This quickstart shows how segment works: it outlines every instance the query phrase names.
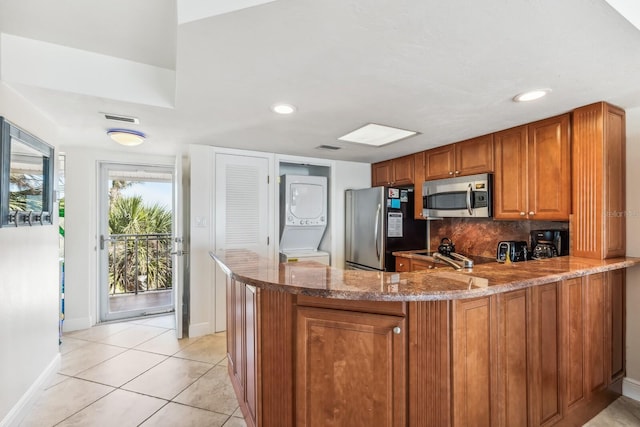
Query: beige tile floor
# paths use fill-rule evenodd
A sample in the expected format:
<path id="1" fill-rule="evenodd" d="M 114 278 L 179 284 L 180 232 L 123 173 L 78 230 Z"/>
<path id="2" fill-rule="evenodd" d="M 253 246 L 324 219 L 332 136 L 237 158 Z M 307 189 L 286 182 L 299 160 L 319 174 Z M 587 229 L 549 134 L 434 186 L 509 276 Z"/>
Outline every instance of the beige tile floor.
<path id="1" fill-rule="evenodd" d="M 246 425 L 238 408 L 238 404 L 227 375 L 226 360 L 226 339 L 223 333 L 193 339 L 187 338 L 180 340 L 175 339 L 174 322 L 171 315 L 96 326 L 90 329 L 64 334 L 60 349 L 62 358 L 60 370 L 47 386 L 42 395 L 21 423 L 20 427 L 84 426 L 145 426 L 208 426 L 241 427 Z"/>
<path id="2" fill-rule="evenodd" d="M 116 426 L 217 427 L 245 427 L 234 392 L 228 378 L 226 366 L 226 339 L 223 333 L 191 339 L 176 340 L 172 315 L 107 324 L 80 331 L 65 334 L 61 347 L 62 361 L 59 373 L 53 378 L 20 427 L 83 426 Z M 640 426 L 640 402 L 625 397 L 621 397 L 587 423 L 584 427 L 627 427 Z"/>

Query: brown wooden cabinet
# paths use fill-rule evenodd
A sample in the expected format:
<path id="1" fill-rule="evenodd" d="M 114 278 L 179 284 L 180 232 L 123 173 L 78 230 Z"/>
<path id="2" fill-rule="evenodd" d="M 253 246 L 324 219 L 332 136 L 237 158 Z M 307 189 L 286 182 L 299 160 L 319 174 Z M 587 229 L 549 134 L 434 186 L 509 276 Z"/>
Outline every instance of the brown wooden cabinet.
<path id="1" fill-rule="evenodd" d="M 410 185 L 414 183 L 414 159 L 413 155 L 407 156 L 372 164 L 372 186 L 399 186 Z"/>
<path id="2" fill-rule="evenodd" d="M 232 382 L 243 408 L 243 413 L 249 425 L 256 425 L 257 394 L 256 333 L 256 326 L 255 317 L 256 307 L 255 288 L 228 278 L 227 283 L 227 300 L 233 303 L 234 310 L 227 310 L 227 332 L 228 368 Z"/>
<path id="3" fill-rule="evenodd" d="M 411 267 L 412 259 L 404 257 L 396 257 L 395 271 L 398 272 L 407 272 L 411 271 Z"/>
<path id="4" fill-rule="evenodd" d="M 494 169 L 493 134 L 487 135 L 440 147 L 425 151 L 425 172 L 424 174 L 425 180 L 429 180 L 482 173 L 492 172 Z"/>
<path id="5" fill-rule="evenodd" d="M 406 426 L 406 342 L 405 319 L 401 317 L 312 307 L 298 307 L 296 325 L 296 422 L 296 426 L 332 425 Z"/>
<path id="6" fill-rule="evenodd" d="M 624 374 L 625 270 L 615 270 L 473 299 L 404 302 L 386 301 L 354 301 L 297 295 L 254 287 L 232 280 L 227 283 L 227 320 L 228 370 L 247 425 L 290 427 L 315 425 L 319 420 L 336 425 L 550 426 L 559 422 L 563 425 L 581 425 L 619 395 Z M 405 258 L 417 267 L 422 260 Z"/>
<path id="7" fill-rule="evenodd" d="M 472 425 L 479 426 L 486 426 L 497 425 L 497 413 L 496 408 L 492 409 L 492 401 L 497 402 L 496 372 L 494 371 L 497 333 L 494 329 L 497 325 L 496 319 L 495 298 L 487 297 L 474 299 L 453 301 L 452 346 L 451 362 L 452 366 L 452 426 L 459 427 Z"/>
<path id="8" fill-rule="evenodd" d="M 571 184 L 569 125 L 569 115 L 565 114 L 496 133 L 494 139 L 496 169 L 494 177 L 494 219 L 568 220 L 571 212 Z"/>
<path id="9" fill-rule="evenodd" d="M 531 288 L 530 295 L 529 326 L 527 330 L 530 354 L 528 363 L 529 367 L 530 425 L 535 426 L 551 425 L 562 418 L 563 390 L 562 375 L 563 369 L 561 325 L 560 321 L 561 305 L 561 282 L 552 283 Z"/>
<path id="10" fill-rule="evenodd" d="M 571 238 L 572 255 L 600 259 L 624 256 L 626 251 L 625 162 L 625 111 L 605 103 L 598 103 L 576 109 L 573 113 L 572 140 L 572 192 L 573 214 L 571 224 L 572 229 Z"/>

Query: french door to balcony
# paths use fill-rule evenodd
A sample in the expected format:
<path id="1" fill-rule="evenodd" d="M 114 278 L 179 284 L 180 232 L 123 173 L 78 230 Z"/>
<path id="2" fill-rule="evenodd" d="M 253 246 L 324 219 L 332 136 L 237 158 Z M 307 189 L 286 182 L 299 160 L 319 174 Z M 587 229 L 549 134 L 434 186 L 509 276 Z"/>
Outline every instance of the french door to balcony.
<path id="1" fill-rule="evenodd" d="M 172 167 L 102 163 L 100 167 L 100 210 L 98 243 L 100 254 L 99 308 L 101 321 L 115 320 L 174 311 L 176 302 L 173 275 L 176 253 L 182 255 L 182 249 L 175 246 L 181 243 L 181 239 L 174 236 L 174 171 Z"/>

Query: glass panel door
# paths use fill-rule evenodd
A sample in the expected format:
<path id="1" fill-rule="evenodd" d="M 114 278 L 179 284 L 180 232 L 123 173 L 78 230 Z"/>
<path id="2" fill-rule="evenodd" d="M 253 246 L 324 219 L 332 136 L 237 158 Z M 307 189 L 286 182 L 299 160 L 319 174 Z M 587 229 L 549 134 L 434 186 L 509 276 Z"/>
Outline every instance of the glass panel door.
<path id="1" fill-rule="evenodd" d="M 99 246 L 101 263 L 100 279 L 100 320 L 105 321 L 174 311 L 174 298 L 172 278 L 173 261 L 172 256 L 173 186 L 173 170 L 169 167 L 115 164 L 101 163 L 100 220 Z"/>

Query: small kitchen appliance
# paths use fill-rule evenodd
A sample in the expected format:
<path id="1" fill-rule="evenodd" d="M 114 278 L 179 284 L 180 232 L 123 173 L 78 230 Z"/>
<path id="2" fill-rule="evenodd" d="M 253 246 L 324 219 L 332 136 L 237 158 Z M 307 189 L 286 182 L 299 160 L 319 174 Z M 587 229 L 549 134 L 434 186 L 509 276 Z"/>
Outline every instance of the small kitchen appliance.
<path id="1" fill-rule="evenodd" d="M 531 235 L 532 259 L 538 259 L 569 255 L 569 232 L 566 230 L 532 230 Z"/>
<path id="2" fill-rule="evenodd" d="M 468 218 L 492 217 L 492 174 L 479 174 L 467 176 L 427 181 L 423 183 L 423 214 L 425 218 L 453 217 Z"/>
<path id="3" fill-rule="evenodd" d="M 447 237 L 443 237 L 445 238 L 442 238 L 439 246 L 438 247 L 438 252 L 443 255 L 448 256 L 453 252 L 455 252 L 455 246 L 451 240 Z"/>
<path id="4" fill-rule="evenodd" d="M 507 253 L 511 262 L 516 262 L 525 261 L 529 259 L 529 252 L 526 241 L 500 241 L 497 247 L 496 260 L 499 262 L 507 262 Z"/>

